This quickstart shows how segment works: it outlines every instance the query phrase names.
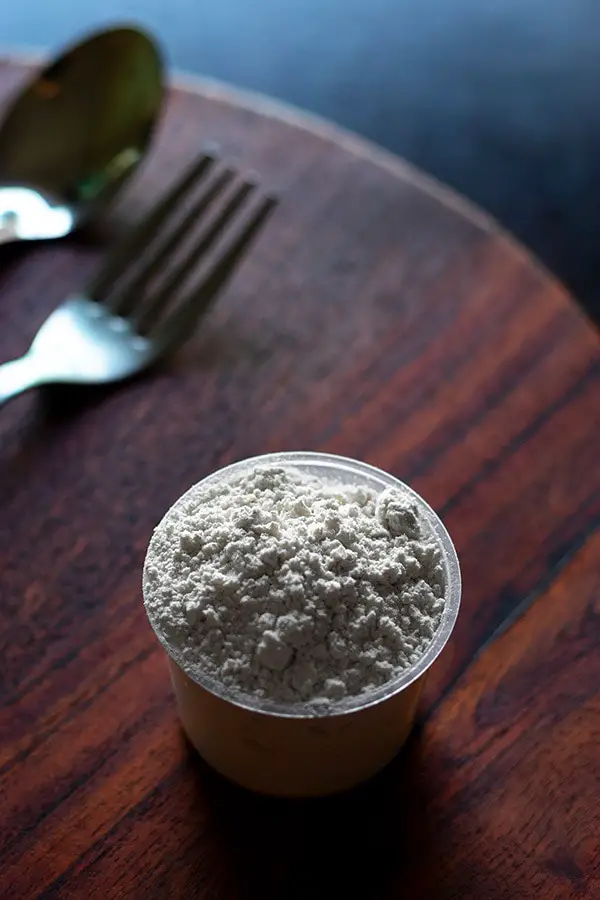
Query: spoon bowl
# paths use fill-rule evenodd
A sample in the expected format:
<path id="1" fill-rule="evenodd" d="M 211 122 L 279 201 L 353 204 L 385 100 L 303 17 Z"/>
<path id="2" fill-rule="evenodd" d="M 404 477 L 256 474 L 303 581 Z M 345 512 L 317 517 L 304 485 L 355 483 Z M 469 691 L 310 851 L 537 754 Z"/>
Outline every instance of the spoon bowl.
<path id="1" fill-rule="evenodd" d="M 63 237 L 107 205 L 137 168 L 148 147 L 164 96 L 163 65 L 159 51 L 150 37 L 136 28 L 120 27 L 96 33 L 69 49 L 35 75 L 11 104 L 0 127 L 0 242 Z"/>

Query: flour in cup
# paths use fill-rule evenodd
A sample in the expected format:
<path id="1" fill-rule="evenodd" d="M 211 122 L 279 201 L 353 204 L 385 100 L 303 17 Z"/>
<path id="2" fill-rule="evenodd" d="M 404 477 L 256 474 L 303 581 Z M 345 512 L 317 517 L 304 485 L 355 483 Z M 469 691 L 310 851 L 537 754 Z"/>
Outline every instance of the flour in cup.
<path id="1" fill-rule="evenodd" d="M 150 621 L 167 647 L 192 677 L 210 676 L 234 695 L 290 704 L 301 703 L 328 704 L 375 690 L 415 664 L 430 644 L 441 621 L 445 603 L 445 573 L 441 550 L 409 494 L 393 487 L 376 496 L 360 487 L 335 485 L 286 467 L 261 467 L 251 471 L 199 485 L 187 492 L 167 513 L 152 536 L 144 567 L 144 598 Z"/>

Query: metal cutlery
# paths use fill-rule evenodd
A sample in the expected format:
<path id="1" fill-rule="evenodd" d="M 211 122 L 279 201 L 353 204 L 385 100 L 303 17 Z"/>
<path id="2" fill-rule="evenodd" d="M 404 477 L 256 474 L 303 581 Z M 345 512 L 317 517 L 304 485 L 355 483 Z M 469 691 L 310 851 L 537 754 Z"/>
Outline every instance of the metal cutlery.
<path id="1" fill-rule="evenodd" d="M 199 157 L 111 256 L 94 280 L 80 293 L 67 298 L 43 323 L 25 356 L 0 366 L 0 403 L 28 389 L 47 383 L 99 384 L 122 380 L 146 369 L 187 340 L 197 322 L 218 295 L 276 205 L 276 200 L 262 193 L 257 182 L 240 176 L 236 171 L 221 164 L 215 157 L 205 154 Z M 190 284 L 190 276 L 200 268 L 198 281 Z"/>
<path id="2" fill-rule="evenodd" d="M 133 28 L 110 28 L 93 34 L 52 60 L 33 76 L 12 102 L 0 126 L 0 243 L 62 237 L 106 206 L 133 173 L 146 153 L 163 100 L 164 88 L 162 60 L 154 41 L 145 33 Z"/>

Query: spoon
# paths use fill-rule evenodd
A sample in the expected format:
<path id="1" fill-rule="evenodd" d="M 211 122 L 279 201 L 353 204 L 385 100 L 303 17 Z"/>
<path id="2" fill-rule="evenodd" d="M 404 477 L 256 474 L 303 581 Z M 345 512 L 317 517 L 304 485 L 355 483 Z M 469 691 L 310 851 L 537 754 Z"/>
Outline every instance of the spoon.
<path id="1" fill-rule="evenodd" d="M 35 75 L 13 102 L 0 126 L 0 244 L 11 241 L 59 238 L 69 233 L 109 203 L 134 171 L 146 152 L 162 102 L 164 91 L 162 62 L 158 49 L 150 37 L 135 28 L 121 27 L 95 33 L 71 48 Z"/>

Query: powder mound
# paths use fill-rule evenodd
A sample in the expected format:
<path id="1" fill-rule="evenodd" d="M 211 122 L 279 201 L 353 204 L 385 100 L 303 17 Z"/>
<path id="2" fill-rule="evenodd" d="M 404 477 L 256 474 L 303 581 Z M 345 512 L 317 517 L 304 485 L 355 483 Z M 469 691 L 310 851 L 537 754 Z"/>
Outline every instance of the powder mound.
<path id="1" fill-rule="evenodd" d="M 327 483 L 291 468 L 265 467 L 191 489 L 170 509 L 152 535 L 144 570 L 144 600 L 149 617 L 158 633 L 190 674 L 205 673 L 235 693 L 276 702 L 327 704 L 374 690 L 416 663 L 431 641 L 441 621 L 445 600 L 445 574 L 440 547 L 421 520 L 411 496 L 392 488 L 376 496 L 361 488 Z"/>

